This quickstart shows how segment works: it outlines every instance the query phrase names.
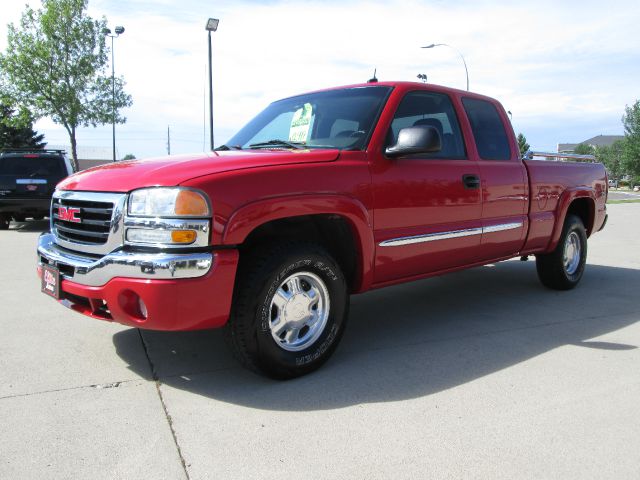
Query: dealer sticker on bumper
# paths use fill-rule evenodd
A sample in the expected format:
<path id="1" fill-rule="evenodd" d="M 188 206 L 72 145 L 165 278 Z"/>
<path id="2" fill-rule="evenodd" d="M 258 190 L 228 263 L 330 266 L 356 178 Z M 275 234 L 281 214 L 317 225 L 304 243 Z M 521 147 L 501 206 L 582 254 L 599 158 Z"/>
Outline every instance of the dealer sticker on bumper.
<path id="1" fill-rule="evenodd" d="M 51 296 L 56 299 L 60 298 L 60 292 L 59 288 L 60 278 L 60 274 L 58 269 L 50 266 L 44 265 L 42 275 L 41 291 Z"/>

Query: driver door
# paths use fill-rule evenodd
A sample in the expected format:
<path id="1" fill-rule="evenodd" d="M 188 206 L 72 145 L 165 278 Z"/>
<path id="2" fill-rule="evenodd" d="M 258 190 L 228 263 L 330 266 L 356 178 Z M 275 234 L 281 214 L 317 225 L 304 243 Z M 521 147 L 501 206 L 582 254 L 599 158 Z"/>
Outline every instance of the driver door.
<path id="1" fill-rule="evenodd" d="M 448 95 L 429 91 L 413 91 L 407 93 L 400 102 L 390 127 L 386 146 L 394 145 L 401 128 L 426 124 L 435 128 L 441 137 L 442 150 L 435 153 L 409 155 L 392 159 L 385 156 L 383 152 L 376 153 L 372 163 L 372 174 L 374 209 L 374 234 L 376 246 L 374 284 L 392 283 L 397 280 L 445 270 L 479 261 L 482 227 L 482 198 L 478 163 L 468 157 L 454 106 Z"/>

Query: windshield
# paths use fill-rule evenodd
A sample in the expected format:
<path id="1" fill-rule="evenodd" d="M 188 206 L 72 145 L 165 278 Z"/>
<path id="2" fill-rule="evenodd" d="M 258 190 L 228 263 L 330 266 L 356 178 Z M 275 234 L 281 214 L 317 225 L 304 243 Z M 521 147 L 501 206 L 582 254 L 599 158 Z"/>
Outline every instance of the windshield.
<path id="1" fill-rule="evenodd" d="M 281 100 L 273 103 L 251 121 L 227 142 L 229 148 L 332 148 L 356 150 L 364 149 L 380 112 L 391 88 L 382 86 L 371 86 L 342 89 L 309 94 Z"/>

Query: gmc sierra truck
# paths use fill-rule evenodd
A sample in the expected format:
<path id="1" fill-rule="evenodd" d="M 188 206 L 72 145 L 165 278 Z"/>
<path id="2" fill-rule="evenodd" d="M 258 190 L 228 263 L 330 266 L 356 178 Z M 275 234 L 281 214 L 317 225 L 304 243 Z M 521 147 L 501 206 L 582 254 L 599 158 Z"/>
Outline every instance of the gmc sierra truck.
<path id="1" fill-rule="evenodd" d="M 538 278 L 549 288 L 564 290 L 576 287 L 585 269 L 588 237 L 604 227 L 606 220 L 607 177 L 602 164 L 522 159 L 506 112 L 497 101 L 481 95 L 438 86 L 403 82 L 377 82 L 318 91 L 273 102 L 221 147 L 209 153 L 116 163 L 77 173 L 58 184 L 51 203 L 51 231 L 39 237 L 38 266 L 42 291 L 81 314 L 138 328 L 158 330 L 192 330 L 224 326 L 228 343 L 243 365 L 276 378 L 290 378 L 311 372 L 325 362 L 335 349 L 345 329 L 351 294 L 517 257 L 535 255 Z"/>

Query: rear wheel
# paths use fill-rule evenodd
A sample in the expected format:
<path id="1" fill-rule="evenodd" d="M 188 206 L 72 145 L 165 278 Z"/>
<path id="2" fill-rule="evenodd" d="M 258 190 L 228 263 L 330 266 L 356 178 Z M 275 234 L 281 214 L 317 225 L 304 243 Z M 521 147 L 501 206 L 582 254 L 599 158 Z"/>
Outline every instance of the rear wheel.
<path id="1" fill-rule="evenodd" d="M 14 214 L 13 217 L 14 221 L 19 222 L 24 222 L 26 221 L 26 217 L 23 215 L 18 215 Z"/>
<path id="2" fill-rule="evenodd" d="M 574 288 L 579 282 L 583 275 L 586 263 L 587 249 L 587 238 L 585 228 L 580 218 L 574 215 L 568 215 L 565 222 L 560 240 L 555 250 L 549 254 L 536 256 L 536 264 L 538 275 L 542 283 L 549 288 L 560 290 L 566 290 Z"/>
<path id="3" fill-rule="evenodd" d="M 345 327 L 349 300 L 345 278 L 336 262 L 321 246 L 308 243 L 288 243 L 267 248 L 242 260 L 238 274 L 233 313 L 226 327 L 226 338 L 235 354 L 246 367 L 278 379 L 293 378 L 310 372 L 320 367 L 331 355 L 337 346 Z"/>
<path id="4" fill-rule="evenodd" d="M 10 216 L 6 214 L 0 214 L 0 230 L 7 230 L 9 227 L 10 220 Z"/>

